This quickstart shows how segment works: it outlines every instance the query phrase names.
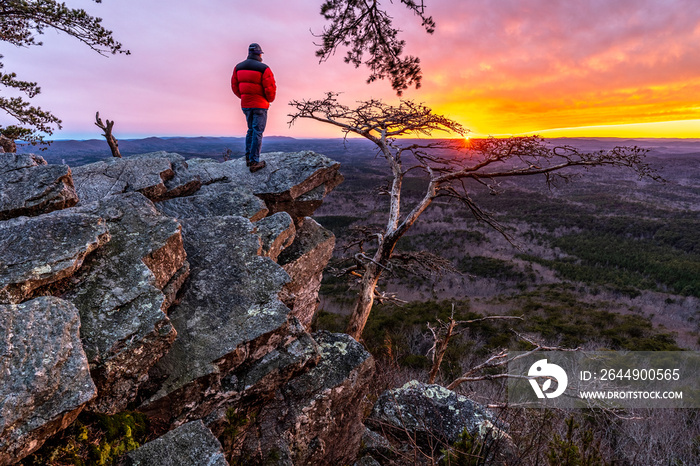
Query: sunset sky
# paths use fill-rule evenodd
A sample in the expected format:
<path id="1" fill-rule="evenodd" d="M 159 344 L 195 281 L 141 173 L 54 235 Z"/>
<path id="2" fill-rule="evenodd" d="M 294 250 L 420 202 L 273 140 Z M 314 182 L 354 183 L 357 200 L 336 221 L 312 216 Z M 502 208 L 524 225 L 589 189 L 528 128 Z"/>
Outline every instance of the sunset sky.
<path id="1" fill-rule="evenodd" d="M 545 136 L 700 137 L 700 9 L 696 0 L 426 0 L 427 11 L 437 22 L 435 35 L 424 34 L 417 19 L 398 3 L 383 2 L 402 30 L 409 54 L 420 56 L 423 70 L 423 87 L 407 91 L 403 97 L 420 101 L 471 129 L 475 135 L 541 134 Z M 102 3 L 67 0 L 68 6 L 82 8 L 104 19 L 103 24 L 133 53 L 129 56 L 100 56 L 72 38 L 49 31 L 42 38 L 44 46 L 24 50 L 0 43 L 6 72 L 15 71 L 20 79 L 38 81 L 43 93 L 33 101 L 63 119 L 63 129 L 53 134 L 56 139 L 100 137 L 93 123 L 96 110 L 105 118 L 116 120 L 114 132 L 118 138 L 157 136 L 243 136 L 245 127 L 238 99 L 229 91 L 232 66 L 245 58 L 249 42 L 259 42 L 265 51 L 264 60 L 274 70 L 279 94 L 270 111 L 266 135 L 305 137 L 338 137 L 340 133 L 319 123 L 304 122 L 288 128 L 289 100 L 322 97 L 325 91 L 342 92 L 341 100 L 346 104 L 373 97 L 398 102 L 387 81 L 365 84 L 369 71 L 342 63 L 343 51 L 319 65 L 311 32 L 321 32 L 325 20 L 318 14 L 321 0 L 207 0 L 202 2 L 154 0 L 106 0 Z M 9 117 L 1 115 L 0 124 L 13 124 Z"/>

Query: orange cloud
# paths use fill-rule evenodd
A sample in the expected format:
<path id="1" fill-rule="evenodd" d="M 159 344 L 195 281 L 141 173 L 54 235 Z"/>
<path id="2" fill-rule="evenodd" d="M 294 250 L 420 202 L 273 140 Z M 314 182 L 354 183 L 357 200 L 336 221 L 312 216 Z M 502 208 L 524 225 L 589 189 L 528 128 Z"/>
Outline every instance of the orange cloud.
<path id="1" fill-rule="evenodd" d="M 468 1 L 435 6 L 436 20 L 445 15 L 447 27 L 436 32 L 440 49 L 430 45 L 417 53 L 425 56 L 425 101 L 481 134 L 513 134 L 558 128 L 605 127 L 607 132 L 623 128 L 615 125 L 662 122 L 663 134 L 700 137 L 697 126 L 677 122 L 700 119 L 700 49 L 697 45 L 700 34 L 700 10 L 689 0 L 643 0 L 555 2 L 544 0 L 503 0 L 496 3 Z M 432 79 L 432 69 L 441 69 L 440 79 Z M 444 70 L 449 70 L 447 79 Z"/>

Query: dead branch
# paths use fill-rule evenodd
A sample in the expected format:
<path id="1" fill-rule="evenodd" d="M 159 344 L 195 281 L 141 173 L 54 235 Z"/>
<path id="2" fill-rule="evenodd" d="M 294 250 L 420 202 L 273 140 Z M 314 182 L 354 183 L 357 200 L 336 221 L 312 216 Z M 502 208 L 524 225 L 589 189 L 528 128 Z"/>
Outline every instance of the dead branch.
<path id="1" fill-rule="evenodd" d="M 437 319 L 439 325 L 434 328 L 429 324 L 427 325 L 433 336 L 433 345 L 428 352 L 429 356 L 432 352 L 432 366 L 429 375 L 429 384 L 434 383 L 440 368 L 445 353 L 452 337 L 459 334 L 464 329 L 457 329 L 461 325 L 467 325 L 488 320 L 513 320 L 511 319 L 524 320 L 520 316 L 489 316 L 482 318 L 464 321 L 458 321 L 454 320 L 454 313 L 455 309 L 453 304 L 450 318 L 447 322 Z"/>
<path id="2" fill-rule="evenodd" d="M 395 293 L 391 293 L 382 291 L 375 289 L 374 292 L 374 298 L 378 303 L 382 304 L 386 302 L 395 304 L 401 306 L 407 304 L 408 302 L 404 300 L 398 298 Z"/>
<path id="3" fill-rule="evenodd" d="M 95 125 L 104 131 L 103 135 L 105 138 L 110 148 L 113 157 L 122 158 L 118 146 L 118 142 L 114 136 L 113 137 L 112 130 L 114 125 L 114 121 L 106 120 L 106 126 L 102 121 L 99 115 L 99 112 L 97 112 Z"/>
<path id="4" fill-rule="evenodd" d="M 509 363 L 522 358 L 527 357 L 536 352 L 543 351 L 566 351 L 571 352 L 580 351 L 581 347 L 573 348 L 566 348 L 558 346 L 547 346 L 522 335 L 510 329 L 517 337 L 536 347 L 527 352 L 511 357 L 508 350 L 504 350 L 491 357 L 484 362 L 472 368 L 466 372 L 447 386 L 448 390 L 453 390 L 461 384 L 467 382 L 489 380 L 504 378 L 524 378 L 529 379 L 530 377 L 505 373 L 497 374 L 488 374 L 474 375 L 485 369 L 507 366 Z"/>
<path id="5" fill-rule="evenodd" d="M 454 266 L 450 260 L 436 254 L 426 251 L 409 251 L 405 252 L 395 252 L 392 256 L 389 262 L 389 267 L 403 270 L 409 273 L 425 278 L 435 276 L 440 277 L 448 273 L 461 273 Z"/>

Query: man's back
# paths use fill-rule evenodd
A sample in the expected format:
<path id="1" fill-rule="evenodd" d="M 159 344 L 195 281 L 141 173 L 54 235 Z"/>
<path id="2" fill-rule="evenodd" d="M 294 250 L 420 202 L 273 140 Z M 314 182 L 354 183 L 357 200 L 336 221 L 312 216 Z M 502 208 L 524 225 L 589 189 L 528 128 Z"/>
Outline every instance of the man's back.
<path id="1" fill-rule="evenodd" d="M 269 108 L 269 103 L 275 100 L 276 92 L 276 85 L 272 71 L 267 65 L 253 58 L 249 58 L 236 65 L 232 77 L 232 90 L 237 96 L 241 98 L 241 108 Z"/>

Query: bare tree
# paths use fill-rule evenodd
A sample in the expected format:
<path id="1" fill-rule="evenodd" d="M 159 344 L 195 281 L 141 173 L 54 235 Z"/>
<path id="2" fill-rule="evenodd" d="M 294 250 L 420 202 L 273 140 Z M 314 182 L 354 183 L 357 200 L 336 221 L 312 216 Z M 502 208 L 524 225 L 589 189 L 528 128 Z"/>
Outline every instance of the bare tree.
<path id="1" fill-rule="evenodd" d="M 104 131 L 103 135 L 105 138 L 110 148 L 113 157 L 122 158 L 118 146 L 118 142 L 114 136 L 113 137 L 112 130 L 114 125 L 114 121 L 106 120 L 106 126 L 102 121 L 99 115 L 99 112 L 97 112 L 95 125 Z"/>
<path id="2" fill-rule="evenodd" d="M 393 20 L 381 6 L 379 0 L 325 0 L 321 7 L 321 13 L 330 23 L 319 36 L 322 42 L 314 44 L 320 48 L 315 52 L 321 62 L 326 61 L 341 45 L 348 48 L 344 61 L 358 67 L 363 63 L 371 70 L 367 83 L 372 82 L 378 79 L 388 79 L 398 95 L 412 85 L 419 89 L 421 82 L 420 58 L 413 56 L 401 57 L 406 42 L 397 38 L 399 31 L 393 24 Z M 423 1 L 407 0 L 399 0 L 403 5 L 419 17 L 427 33 L 432 34 L 435 28 L 435 20 L 425 14 L 425 6 Z"/>
<path id="3" fill-rule="evenodd" d="M 489 320 L 524 320 L 519 316 L 489 316 L 477 319 L 462 321 L 456 321 L 454 318 L 454 304 L 452 307 L 452 313 L 448 321 L 443 321 L 437 318 L 437 325 L 433 326 L 429 324 L 427 325 L 432 335 L 433 341 L 433 345 L 427 354 L 432 354 L 432 365 L 428 380 L 430 384 L 434 383 L 439 372 L 442 361 L 452 338 L 460 334 L 466 325 Z"/>
<path id="4" fill-rule="evenodd" d="M 611 150 L 585 154 L 570 146 L 549 147 L 540 137 L 514 137 L 502 139 L 493 138 L 464 140 L 467 130 L 453 120 L 435 113 L 426 105 L 409 101 L 401 101 L 399 105 L 391 105 L 378 100 L 362 101 L 353 109 L 338 102 L 336 93 L 327 93 L 324 99 L 295 101 L 289 103 L 295 110 L 290 116 L 290 125 L 300 118 L 311 119 L 339 127 L 346 137 L 353 133 L 374 142 L 391 173 L 391 181 L 384 191 L 390 198 L 386 223 L 382 230 L 362 242 L 363 247 L 373 241 L 374 249 L 370 254 L 362 251 L 355 255 L 356 265 L 347 270 L 361 276 L 359 294 L 346 332 L 359 340 L 374 302 L 378 282 L 383 273 L 391 268 L 391 259 L 398 241 L 415 223 L 424 211 L 438 198 L 449 198 L 458 201 L 471 212 L 477 221 L 485 222 L 510 240 L 503 227 L 472 199 L 475 186 L 486 186 L 493 194 L 500 193 L 499 180 L 506 178 L 541 175 L 549 185 L 558 180 L 569 180 L 576 174 L 564 169 L 609 166 L 630 168 L 641 177 L 659 179 L 654 170 L 643 161 L 647 151 L 637 147 L 617 147 Z M 406 175 L 414 171 L 422 172 L 428 179 L 423 197 L 414 205 L 409 207 L 402 205 L 402 185 Z M 403 142 L 400 137 L 409 135 L 430 136 L 438 130 L 460 138 L 455 140 L 436 140 L 428 139 L 423 142 Z"/>

